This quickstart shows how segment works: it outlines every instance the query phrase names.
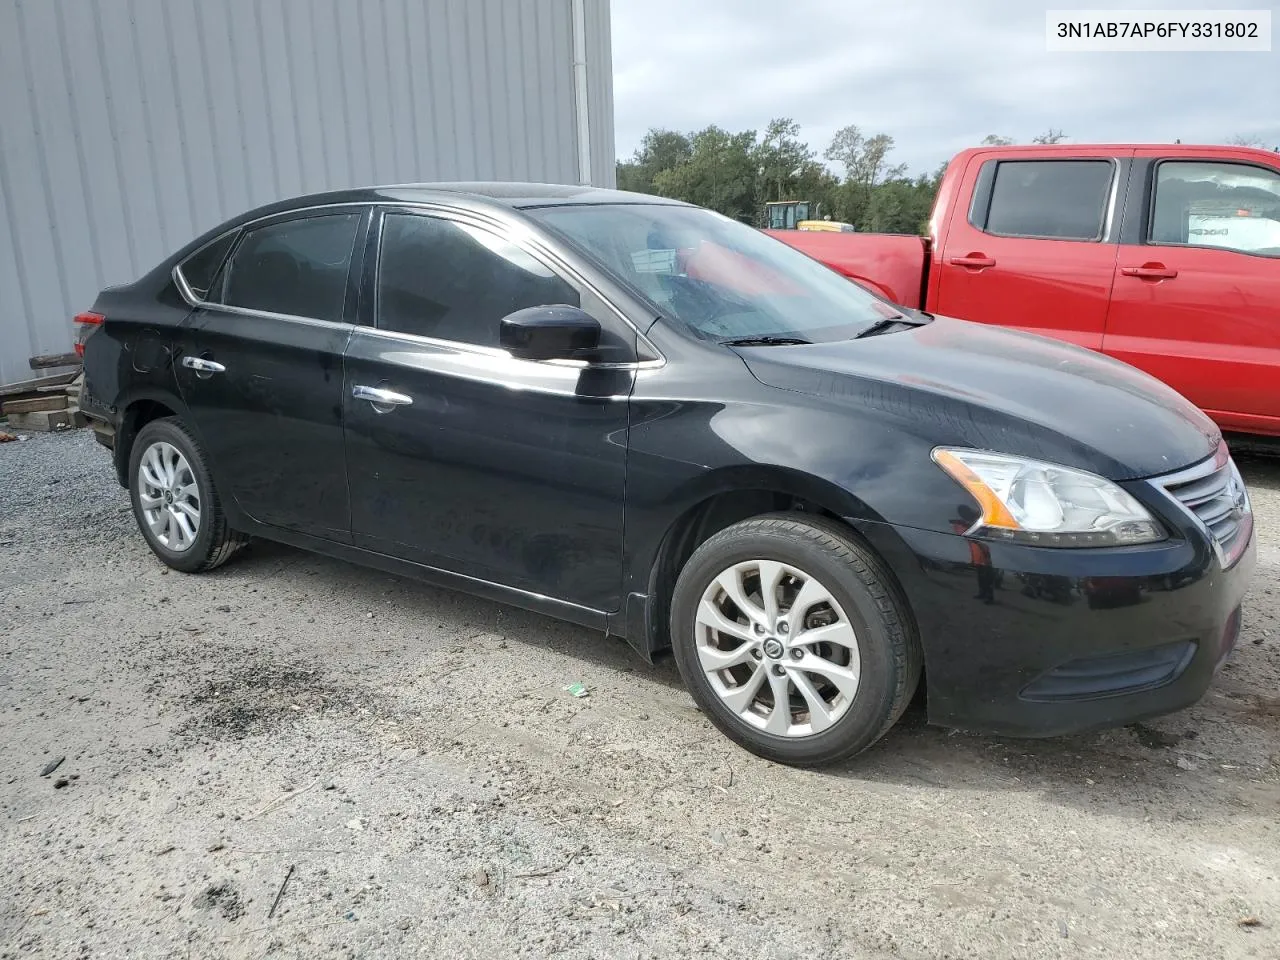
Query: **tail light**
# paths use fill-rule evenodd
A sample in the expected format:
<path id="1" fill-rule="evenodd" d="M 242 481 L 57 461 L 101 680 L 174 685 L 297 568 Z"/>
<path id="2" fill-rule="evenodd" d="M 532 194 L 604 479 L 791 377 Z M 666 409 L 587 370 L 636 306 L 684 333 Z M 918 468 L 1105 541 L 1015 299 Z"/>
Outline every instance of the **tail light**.
<path id="1" fill-rule="evenodd" d="M 74 350 L 77 355 L 84 356 L 84 344 L 90 334 L 106 320 L 102 314 L 91 312 L 83 312 L 76 315 L 73 321 L 76 327 L 77 335 Z"/>

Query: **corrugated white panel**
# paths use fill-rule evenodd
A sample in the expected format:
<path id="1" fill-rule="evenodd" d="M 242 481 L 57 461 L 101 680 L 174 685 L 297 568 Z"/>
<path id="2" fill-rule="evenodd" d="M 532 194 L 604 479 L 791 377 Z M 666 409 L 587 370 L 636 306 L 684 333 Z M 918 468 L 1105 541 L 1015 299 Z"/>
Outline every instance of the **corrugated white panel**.
<path id="1" fill-rule="evenodd" d="M 134 280 L 175 248 L 229 216 L 281 197 L 363 184 L 462 179 L 578 182 L 571 0 L 0 0 L 0 384 L 31 378 L 28 356 L 69 350 L 72 314 L 88 306 L 101 286 Z M 614 184 L 612 85 L 608 0 L 586 0 L 592 182 Z"/>

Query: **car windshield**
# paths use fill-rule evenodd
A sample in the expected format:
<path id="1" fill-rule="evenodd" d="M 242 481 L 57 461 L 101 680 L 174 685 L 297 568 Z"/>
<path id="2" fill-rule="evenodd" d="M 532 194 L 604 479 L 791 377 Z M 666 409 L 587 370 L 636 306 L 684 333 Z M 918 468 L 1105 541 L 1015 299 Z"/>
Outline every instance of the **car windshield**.
<path id="1" fill-rule="evenodd" d="M 606 204 L 546 207 L 526 212 L 582 249 L 598 263 L 646 295 L 664 317 L 681 322 L 704 336 L 721 341 L 743 340 L 819 342 L 854 338 L 877 324 L 900 315 L 896 309 L 816 261 L 757 230 L 702 208 L 657 204 Z"/>

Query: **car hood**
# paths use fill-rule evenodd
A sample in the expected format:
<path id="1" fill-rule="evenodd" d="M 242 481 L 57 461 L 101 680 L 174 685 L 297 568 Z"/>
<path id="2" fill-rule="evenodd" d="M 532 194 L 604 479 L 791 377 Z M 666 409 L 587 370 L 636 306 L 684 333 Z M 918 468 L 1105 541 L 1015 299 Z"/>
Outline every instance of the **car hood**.
<path id="1" fill-rule="evenodd" d="M 1099 354 L 1054 340 L 950 318 L 938 318 L 913 329 L 854 340 L 807 345 L 737 348 L 754 377 L 770 386 L 849 402 L 868 412 L 894 417 L 916 434 L 927 432 L 929 443 L 964 445 L 1042 459 L 1096 472 L 1120 481 L 1166 473 L 1204 459 L 1216 450 L 1221 434 L 1213 422 L 1173 389 L 1135 368 Z"/>

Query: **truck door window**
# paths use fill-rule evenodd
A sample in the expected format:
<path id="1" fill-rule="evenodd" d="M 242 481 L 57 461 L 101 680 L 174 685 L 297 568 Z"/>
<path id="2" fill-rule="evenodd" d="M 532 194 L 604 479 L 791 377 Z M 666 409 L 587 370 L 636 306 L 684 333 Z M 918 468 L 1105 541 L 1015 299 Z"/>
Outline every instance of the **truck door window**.
<path id="1" fill-rule="evenodd" d="M 1280 172 L 1250 165 L 1221 162 L 1164 161 L 1158 164 L 1149 236 L 1149 243 L 1221 248 L 1258 255 L 1280 256 Z"/>
<path id="2" fill-rule="evenodd" d="M 988 233 L 1006 236 L 1095 241 L 1102 238 L 1115 167 L 1110 160 L 1056 160 L 998 161 L 984 223 L 973 224 Z"/>

